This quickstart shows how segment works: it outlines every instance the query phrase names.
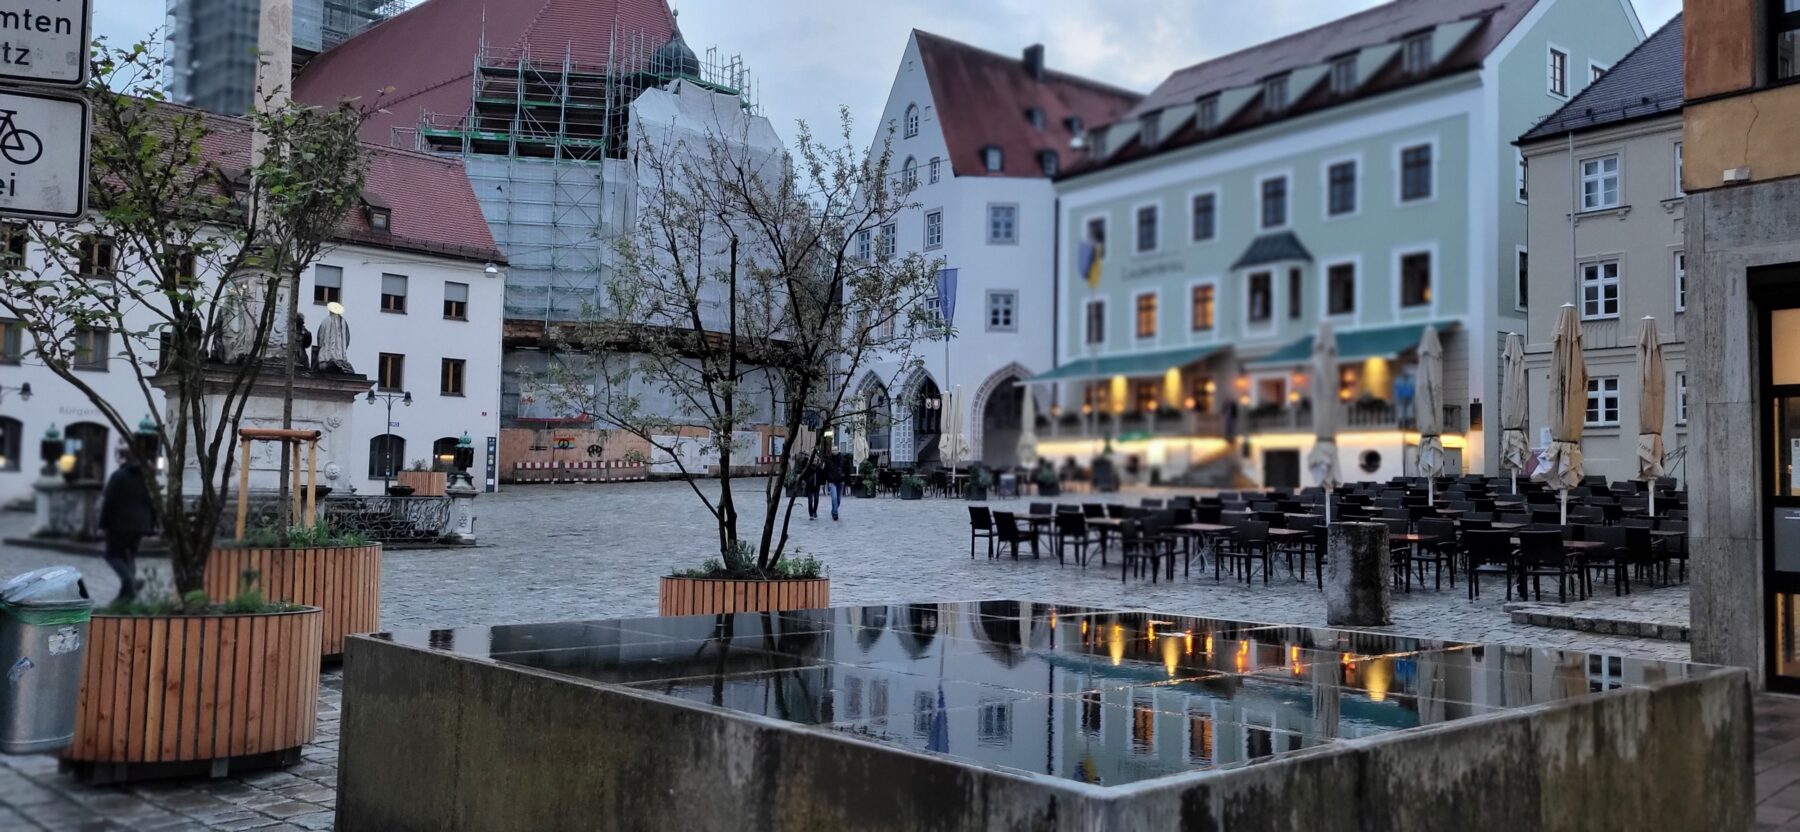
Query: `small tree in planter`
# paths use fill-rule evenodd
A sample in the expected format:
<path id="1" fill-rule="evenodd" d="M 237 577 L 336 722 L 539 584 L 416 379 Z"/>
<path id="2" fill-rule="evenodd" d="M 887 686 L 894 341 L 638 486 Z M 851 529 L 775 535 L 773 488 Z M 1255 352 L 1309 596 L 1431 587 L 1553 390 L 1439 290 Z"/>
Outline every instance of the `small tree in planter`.
<path id="1" fill-rule="evenodd" d="M 901 478 L 900 494 L 901 500 L 922 500 L 925 484 L 924 479 L 914 474 L 909 473 Z"/>
<path id="2" fill-rule="evenodd" d="M 1054 466 L 1048 459 L 1040 459 L 1034 473 L 1039 495 L 1043 497 L 1051 497 L 1060 495 L 1060 479 Z"/>
<path id="3" fill-rule="evenodd" d="M 856 496 L 860 498 L 872 498 L 876 496 L 878 485 L 878 471 L 877 467 L 872 459 L 865 459 L 859 465 L 859 477 L 856 492 Z"/>
<path id="4" fill-rule="evenodd" d="M 988 499 L 988 492 L 993 483 L 992 475 L 985 465 L 973 465 L 969 471 L 969 478 L 965 488 L 965 498 L 974 501 L 984 501 Z"/>

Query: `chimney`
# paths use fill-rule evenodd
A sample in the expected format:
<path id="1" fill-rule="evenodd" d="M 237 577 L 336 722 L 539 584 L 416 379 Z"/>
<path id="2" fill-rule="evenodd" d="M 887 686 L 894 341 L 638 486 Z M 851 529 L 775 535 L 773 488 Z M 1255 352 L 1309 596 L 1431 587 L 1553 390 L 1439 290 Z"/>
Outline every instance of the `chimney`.
<path id="1" fill-rule="evenodd" d="M 1042 44 L 1033 44 L 1023 50 L 1022 62 L 1026 70 L 1033 80 L 1040 82 L 1044 80 L 1044 48 Z"/>

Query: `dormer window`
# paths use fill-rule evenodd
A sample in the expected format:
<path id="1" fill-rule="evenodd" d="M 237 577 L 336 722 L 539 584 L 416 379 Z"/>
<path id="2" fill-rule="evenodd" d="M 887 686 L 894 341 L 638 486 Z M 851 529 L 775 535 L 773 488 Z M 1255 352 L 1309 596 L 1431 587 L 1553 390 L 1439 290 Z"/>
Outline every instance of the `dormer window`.
<path id="1" fill-rule="evenodd" d="M 1152 147 L 1160 142 L 1160 113 L 1156 112 L 1142 117 L 1140 131 L 1142 145 L 1146 148 Z"/>
<path id="2" fill-rule="evenodd" d="M 1025 116 L 1035 130 L 1043 130 L 1045 126 L 1045 116 L 1044 112 L 1041 108 L 1033 106 L 1026 109 Z"/>
<path id="3" fill-rule="evenodd" d="M 1083 120 L 1077 116 L 1071 116 L 1064 119 L 1064 124 L 1067 130 L 1073 135 L 1080 135 L 1084 132 L 1085 126 Z"/>
<path id="4" fill-rule="evenodd" d="M 1210 131 L 1216 129 L 1218 125 L 1218 95 L 1211 95 L 1198 101 L 1197 105 L 1196 124 L 1197 128 L 1202 131 Z"/>
<path id="5" fill-rule="evenodd" d="M 1330 84 L 1331 92 L 1335 95 L 1343 96 L 1353 94 L 1358 84 L 1357 59 L 1355 53 L 1338 57 L 1332 60 L 1330 70 Z"/>
<path id="6" fill-rule="evenodd" d="M 1403 68 L 1406 73 L 1412 75 L 1425 74 L 1431 67 L 1432 31 L 1425 31 L 1407 37 L 1403 42 Z"/>
<path id="7" fill-rule="evenodd" d="M 1288 77 L 1285 73 L 1268 79 L 1263 82 L 1264 91 L 1263 100 L 1265 110 L 1272 113 L 1277 113 L 1286 109 L 1288 105 Z"/>
<path id="8" fill-rule="evenodd" d="M 1038 160 L 1044 176 L 1054 177 L 1058 174 L 1059 164 L 1059 154 L 1053 150 L 1040 150 L 1038 154 Z"/>
<path id="9" fill-rule="evenodd" d="M 998 146 L 989 145 L 982 150 L 983 165 L 988 172 L 1000 172 L 1003 168 L 1003 152 Z"/>
<path id="10" fill-rule="evenodd" d="M 385 233 L 391 231 L 391 209 L 381 206 L 365 205 L 365 213 L 370 229 L 376 232 Z"/>
<path id="11" fill-rule="evenodd" d="M 1085 134 L 1085 142 L 1091 157 L 1103 157 L 1106 152 L 1105 142 L 1108 131 L 1104 129 L 1099 129 Z"/>

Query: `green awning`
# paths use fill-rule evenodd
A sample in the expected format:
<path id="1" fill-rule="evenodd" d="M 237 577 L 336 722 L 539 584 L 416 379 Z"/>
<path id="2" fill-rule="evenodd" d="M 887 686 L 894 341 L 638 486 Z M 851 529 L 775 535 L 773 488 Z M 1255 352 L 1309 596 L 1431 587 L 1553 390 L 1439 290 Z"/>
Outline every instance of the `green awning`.
<path id="1" fill-rule="evenodd" d="M 1359 361 L 1376 357 L 1392 359 L 1403 353 L 1416 348 L 1427 323 L 1417 323 L 1336 333 L 1339 362 Z M 1270 355 L 1248 362 L 1253 365 L 1288 365 L 1305 364 L 1311 360 L 1314 336 L 1307 335 L 1279 349 Z M 1458 325 L 1453 321 L 1430 323 L 1442 333 Z"/>
<path id="2" fill-rule="evenodd" d="M 1156 352 L 1109 356 L 1091 359 L 1073 358 L 1056 369 L 1030 379 L 1030 383 L 1043 383 L 1088 380 L 1118 376 L 1133 377 L 1161 376 L 1171 369 L 1181 367 L 1207 358 L 1226 349 L 1226 345 L 1214 345 Z"/>

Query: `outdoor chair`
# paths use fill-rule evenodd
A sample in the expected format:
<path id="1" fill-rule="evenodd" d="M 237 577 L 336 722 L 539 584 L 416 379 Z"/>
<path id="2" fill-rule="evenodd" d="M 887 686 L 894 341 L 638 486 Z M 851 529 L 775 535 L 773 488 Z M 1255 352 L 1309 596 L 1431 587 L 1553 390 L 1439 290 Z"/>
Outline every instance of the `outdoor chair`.
<path id="1" fill-rule="evenodd" d="M 1688 525 L 1684 515 L 1682 519 L 1666 518 L 1661 519 L 1661 531 L 1670 532 L 1680 532 L 1682 536 L 1657 538 L 1658 545 L 1662 546 L 1665 556 L 1679 562 L 1679 581 L 1686 582 L 1688 555 L 1687 537 Z"/>
<path id="2" fill-rule="evenodd" d="M 1460 519 L 1467 521 L 1492 522 L 1494 519 L 1494 514 L 1490 511 L 1465 511 Z"/>
<path id="3" fill-rule="evenodd" d="M 1245 520 L 1235 524 L 1236 530 L 1233 535 L 1220 541 L 1215 548 L 1215 581 L 1220 580 L 1221 567 L 1225 561 L 1230 561 L 1234 574 L 1240 574 L 1245 583 L 1249 583 L 1253 579 L 1255 563 L 1260 562 L 1263 566 L 1263 575 L 1267 585 L 1269 577 L 1270 550 L 1269 543 L 1269 523 L 1255 520 Z"/>
<path id="4" fill-rule="evenodd" d="M 1097 531 L 1088 526 L 1087 517 L 1081 514 L 1065 512 L 1056 516 L 1054 545 L 1060 564 L 1064 559 L 1064 553 L 1072 548 L 1078 564 L 1085 568 L 1087 564 L 1089 546 L 1099 546 L 1101 541 Z"/>
<path id="5" fill-rule="evenodd" d="M 1464 545 L 1468 561 L 1466 569 L 1469 597 L 1472 601 L 1480 597 L 1480 580 L 1483 575 L 1497 574 L 1502 576 L 1506 591 L 1506 600 L 1511 601 L 1516 550 L 1512 547 L 1510 532 L 1464 530 Z"/>
<path id="6" fill-rule="evenodd" d="M 1084 503 L 1081 507 L 1085 517 L 1098 519 L 1107 517 L 1105 505 L 1096 503 Z"/>
<path id="7" fill-rule="evenodd" d="M 1415 565 L 1431 565 L 1435 570 L 1434 587 L 1441 590 L 1443 574 L 1447 565 L 1451 586 L 1455 588 L 1456 556 L 1459 551 L 1457 527 L 1455 521 L 1439 519 L 1420 519 L 1417 524 L 1418 534 L 1435 537 L 1436 540 L 1418 545 L 1418 555 L 1411 558 Z"/>
<path id="8" fill-rule="evenodd" d="M 1222 507 L 1215 505 L 1196 505 L 1193 511 L 1193 522 L 1200 523 L 1219 524 L 1222 516 Z"/>
<path id="9" fill-rule="evenodd" d="M 1143 520 L 1127 519 L 1121 523 L 1121 557 L 1122 561 L 1121 582 L 1125 581 L 1135 570 L 1140 577 L 1147 566 L 1152 583 L 1158 582 L 1162 557 L 1172 557 L 1172 553 L 1168 548 L 1165 541 L 1154 535 L 1146 533 Z"/>
<path id="10" fill-rule="evenodd" d="M 1145 508 L 1160 508 L 1164 507 L 1164 500 L 1151 498 L 1144 498 L 1140 501 L 1140 505 Z"/>
<path id="11" fill-rule="evenodd" d="M 1499 516 L 1498 522 L 1522 525 L 1529 525 L 1532 521 L 1532 516 L 1526 513 L 1502 512 Z"/>
<path id="12" fill-rule="evenodd" d="M 1541 577 L 1551 576 L 1557 578 L 1559 602 L 1567 602 L 1569 579 L 1575 579 L 1578 597 L 1585 597 L 1583 590 L 1583 569 L 1568 558 L 1561 532 L 1522 530 L 1517 535 L 1520 541 L 1520 571 L 1523 576 L 1531 578 L 1534 593 L 1538 601 L 1542 599 Z"/>
<path id="13" fill-rule="evenodd" d="M 1591 526 L 1583 530 L 1583 539 L 1604 544 L 1604 548 L 1587 553 L 1582 556 L 1582 564 L 1589 578 L 1589 588 L 1591 593 L 1591 577 L 1597 573 L 1604 575 L 1609 572 L 1614 586 L 1615 595 L 1629 594 L 1629 569 L 1631 558 L 1628 528 L 1621 526 Z"/>
<path id="14" fill-rule="evenodd" d="M 1019 560 L 1019 544 L 1028 542 L 1032 544 L 1036 555 L 1036 538 L 1028 534 L 1020 528 L 1015 513 L 995 511 L 993 515 L 995 540 L 1002 545 L 1008 546 L 1014 560 Z"/>
<path id="15" fill-rule="evenodd" d="M 971 544 L 970 545 L 971 559 L 975 557 L 975 544 L 978 539 L 987 539 L 988 555 L 991 559 L 994 555 L 994 541 L 995 535 L 992 514 L 988 508 L 981 506 L 969 506 Z"/>
<path id="16" fill-rule="evenodd" d="M 1126 517 L 1126 506 L 1118 503 L 1105 504 L 1106 517 L 1114 519 L 1122 519 Z"/>

